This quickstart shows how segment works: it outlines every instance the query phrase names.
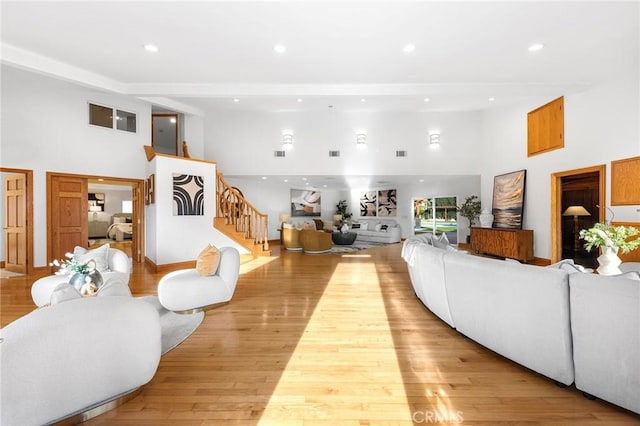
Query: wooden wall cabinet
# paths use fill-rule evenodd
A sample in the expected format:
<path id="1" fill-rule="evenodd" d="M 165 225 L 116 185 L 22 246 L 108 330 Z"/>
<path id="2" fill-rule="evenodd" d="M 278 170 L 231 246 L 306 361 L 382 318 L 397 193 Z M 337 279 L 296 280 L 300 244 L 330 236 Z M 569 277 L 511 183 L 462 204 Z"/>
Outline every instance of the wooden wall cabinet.
<path id="1" fill-rule="evenodd" d="M 635 157 L 611 162 L 611 205 L 617 206 L 624 205 L 640 205 L 640 157 Z"/>
<path id="2" fill-rule="evenodd" d="M 506 229 L 500 228 L 489 228 L 471 227 L 471 250 L 477 253 L 487 254 L 501 257 L 514 259 L 525 262 L 533 260 L 533 230 Z"/>
<path id="3" fill-rule="evenodd" d="M 528 138 L 527 151 L 528 157 L 564 147 L 564 110 L 563 97 L 559 98 L 528 113 Z"/>

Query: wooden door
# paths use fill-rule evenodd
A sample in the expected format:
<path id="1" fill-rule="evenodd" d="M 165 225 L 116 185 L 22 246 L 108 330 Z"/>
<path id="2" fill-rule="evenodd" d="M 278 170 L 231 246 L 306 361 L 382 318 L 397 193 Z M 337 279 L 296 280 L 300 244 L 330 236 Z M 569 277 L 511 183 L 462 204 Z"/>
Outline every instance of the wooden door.
<path id="1" fill-rule="evenodd" d="M 5 231 L 6 253 L 5 267 L 8 271 L 27 274 L 27 240 L 26 236 L 27 232 L 26 195 L 26 177 L 23 173 L 5 176 L 4 182 L 5 194 Z"/>
<path id="2" fill-rule="evenodd" d="M 88 180 L 85 178 L 65 176 L 49 175 L 49 213 L 48 217 L 49 225 L 49 260 L 64 258 L 65 253 L 72 252 L 75 246 L 88 247 Z"/>

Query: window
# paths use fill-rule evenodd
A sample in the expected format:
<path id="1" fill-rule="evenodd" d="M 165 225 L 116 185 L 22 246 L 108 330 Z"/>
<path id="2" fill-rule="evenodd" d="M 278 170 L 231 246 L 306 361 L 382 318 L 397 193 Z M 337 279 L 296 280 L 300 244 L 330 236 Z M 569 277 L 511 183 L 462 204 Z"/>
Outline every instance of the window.
<path id="1" fill-rule="evenodd" d="M 106 106 L 90 103 L 89 104 L 89 124 L 97 126 L 129 132 L 136 133 L 137 129 L 137 125 L 136 114 L 134 113 Z"/>
<path id="2" fill-rule="evenodd" d="M 456 205 L 457 201 L 456 197 L 434 197 L 430 198 L 418 198 L 414 199 L 414 215 L 415 221 L 414 230 L 414 234 L 418 234 L 427 232 L 436 234 L 446 233 L 448 240 L 452 243 L 457 243 L 457 227 L 456 216 L 457 210 Z"/>
<path id="3" fill-rule="evenodd" d="M 130 200 L 122 200 L 122 213 L 132 213 L 132 201 Z"/>

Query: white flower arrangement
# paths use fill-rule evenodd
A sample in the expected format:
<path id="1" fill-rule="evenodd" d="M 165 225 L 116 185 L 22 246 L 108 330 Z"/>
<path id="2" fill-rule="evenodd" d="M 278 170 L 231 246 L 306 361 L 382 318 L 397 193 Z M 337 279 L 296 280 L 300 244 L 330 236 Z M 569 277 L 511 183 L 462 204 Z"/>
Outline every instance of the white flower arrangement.
<path id="1" fill-rule="evenodd" d="M 55 266 L 59 268 L 55 273 L 57 275 L 72 275 L 76 273 L 87 274 L 92 273 L 95 269 L 95 262 L 91 259 L 86 261 L 82 261 L 75 259 L 73 253 L 66 253 L 65 256 L 68 259 L 53 260 L 48 266 Z"/>
<path id="2" fill-rule="evenodd" d="M 640 246 L 640 238 L 629 240 L 627 238 L 640 234 L 640 232 L 636 227 L 614 226 L 601 223 L 596 223 L 592 228 L 581 230 L 579 235 L 581 239 L 586 240 L 585 248 L 588 252 L 594 247 L 604 247 L 619 248 L 624 253 L 634 250 Z"/>

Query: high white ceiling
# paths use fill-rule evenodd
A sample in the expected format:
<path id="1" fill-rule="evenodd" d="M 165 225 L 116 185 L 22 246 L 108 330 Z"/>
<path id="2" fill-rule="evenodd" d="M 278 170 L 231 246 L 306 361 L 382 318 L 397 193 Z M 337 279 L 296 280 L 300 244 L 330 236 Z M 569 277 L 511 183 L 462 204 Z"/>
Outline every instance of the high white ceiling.
<path id="1" fill-rule="evenodd" d="M 638 65 L 638 2 L 442 1 L 280 1 L 117 2 L 91 1 L 1 1 L 2 62 L 116 92 L 177 102 L 202 110 L 214 108 L 252 109 L 272 111 L 326 109 L 329 105 L 342 110 L 387 110 L 432 111 L 475 110 L 522 100 L 530 96 L 556 96 L 570 94 L 609 79 L 620 70 Z M 149 43 L 159 46 L 159 52 L 151 55 L 142 48 Z M 544 43 L 545 49 L 532 53 L 526 49 L 533 43 Z M 407 43 L 415 44 L 415 51 L 407 55 L 402 49 Z M 280 43 L 287 47 L 284 54 L 275 53 L 273 46 Z"/>

